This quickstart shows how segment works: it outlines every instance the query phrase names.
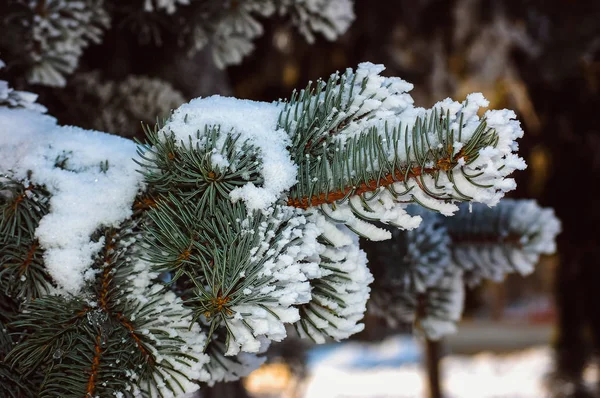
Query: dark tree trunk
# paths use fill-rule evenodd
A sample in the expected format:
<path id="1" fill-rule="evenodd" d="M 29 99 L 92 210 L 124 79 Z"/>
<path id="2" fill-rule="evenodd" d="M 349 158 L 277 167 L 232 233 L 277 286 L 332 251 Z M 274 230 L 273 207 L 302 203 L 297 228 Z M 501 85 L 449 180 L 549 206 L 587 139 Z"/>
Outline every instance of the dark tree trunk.
<path id="1" fill-rule="evenodd" d="M 427 376 L 427 382 L 429 398 L 443 398 L 441 383 L 440 370 L 440 363 L 442 351 L 442 340 L 435 341 L 428 339 L 426 341 L 426 350 L 425 361 Z"/>

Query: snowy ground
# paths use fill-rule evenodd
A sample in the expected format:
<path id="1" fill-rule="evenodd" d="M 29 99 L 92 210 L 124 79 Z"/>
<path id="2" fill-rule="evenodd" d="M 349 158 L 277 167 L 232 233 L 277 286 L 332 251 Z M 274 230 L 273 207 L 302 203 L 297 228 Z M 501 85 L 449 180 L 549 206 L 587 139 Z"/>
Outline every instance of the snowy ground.
<path id="1" fill-rule="evenodd" d="M 312 353 L 309 360 L 311 375 L 304 384 L 304 398 L 409 398 L 426 396 L 425 374 L 420 364 L 420 349 L 418 343 L 408 337 L 395 336 L 377 345 L 349 343 L 321 352 Z M 541 398 L 547 396 L 543 383 L 545 374 L 551 370 L 551 350 L 547 347 L 537 347 L 506 355 L 498 355 L 486 353 L 473 356 L 448 356 L 442 362 L 443 387 L 447 398 Z M 381 366 L 373 366 L 376 362 Z"/>

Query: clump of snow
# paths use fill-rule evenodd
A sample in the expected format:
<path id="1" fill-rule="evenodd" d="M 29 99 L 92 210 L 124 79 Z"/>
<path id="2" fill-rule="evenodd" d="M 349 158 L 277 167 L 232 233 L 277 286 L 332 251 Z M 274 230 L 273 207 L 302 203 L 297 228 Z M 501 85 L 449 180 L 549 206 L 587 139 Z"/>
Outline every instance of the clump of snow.
<path id="1" fill-rule="evenodd" d="M 209 354 L 213 359 L 208 363 L 207 367 L 210 377 L 208 384 L 212 386 L 215 382 L 227 382 L 237 380 L 248 375 L 254 370 L 260 367 L 268 358 L 264 355 L 258 355 L 254 353 L 241 352 L 234 356 L 226 356 L 225 352 L 227 348 L 224 343 L 215 340 L 210 343 L 208 350 Z M 260 338 L 261 345 L 257 354 L 264 354 L 270 345 L 270 340 L 264 338 Z"/>
<path id="2" fill-rule="evenodd" d="M 260 187 L 249 183 L 240 188 L 234 189 L 230 194 L 232 201 L 243 200 L 249 210 L 267 210 L 285 191 L 290 189 L 296 182 L 297 167 L 291 159 L 287 148 L 290 144 L 290 140 L 285 131 L 277 128 L 278 118 L 281 111 L 280 107 L 275 104 L 217 96 L 205 98 L 197 98 L 183 105 L 176 110 L 161 131 L 163 133 L 173 133 L 179 141 L 189 142 L 189 137 L 195 137 L 198 130 L 202 131 L 207 126 L 219 126 L 221 131 L 235 136 L 239 135 L 238 145 L 248 142 L 260 150 L 261 172 L 263 183 Z"/>
<path id="3" fill-rule="evenodd" d="M 273 341 L 280 341 L 286 337 L 285 324 L 296 322 L 300 315 L 295 306 L 309 302 L 311 295 L 309 279 L 320 276 L 321 272 L 318 266 L 319 255 L 323 249 L 317 240 L 320 230 L 305 217 L 300 210 L 287 207 L 276 207 L 256 229 L 248 229 L 254 225 L 249 219 L 242 221 L 243 233 L 257 236 L 258 246 L 251 249 L 250 265 L 245 270 L 245 274 L 256 274 L 257 278 L 253 279 L 245 289 L 237 293 L 242 297 L 238 304 L 231 307 L 234 316 L 225 320 L 231 338 L 225 355 L 235 355 L 242 351 L 252 353 L 259 352 L 262 339 L 266 338 Z M 259 267 L 256 271 L 252 267 Z"/>
<path id="4" fill-rule="evenodd" d="M 359 235 L 368 239 L 375 241 L 380 241 L 392 238 L 390 232 L 374 225 L 370 221 L 374 220 L 400 228 L 410 230 L 418 227 L 422 220 L 420 216 L 413 216 L 406 212 L 406 204 L 398 204 L 398 198 L 393 196 L 388 190 L 381 190 L 378 195 L 370 200 L 366 200 L 367 205 L 365 206 L 362 198 L 357 195 L 350 197 L 348 201 L 341 203 L 336 203 L 335 210 L 324 205 L 320 208 L 323 213 L 340 223 L 342 223 Z M 412 179 L 408 185 L 417 185 Z"/>
<path id="5" fill-rule="evenodd" d="M 364 324 L 359 323 L 364 315 L 370 291 L 369 284 L 374 280 L 368 268 L 366 254 L 358 247 L 358 237 L 342 226 L 339 231 L 348 235 L 352 240 L 351 244 L 339 247 L 327 246 L 321 255 L 321 276 L 310 281 L 313 287 L 311 301 L 307 304 L 301 307 L 301 319 L 294 325 L 300 337 L 312 339 L 315 343 L 324 343 L 328 337 L 337 341 L 348 337 L 363 330 Z"/>
<path id="6" fill-rule="evenodd" d="M 285 323 L 293 323 L 299 319 L 299 314 L 297 309 L 291 307 L 283 308 L 280 306 L 267 306 L 267 309 L 257 305 L 239 305 L 231 308 L 236 314 L 232 319 L 227 321 L 228 327 L 233 336 L 235 341 L 229 344 L 228 349 L 225 353 L 226 356 L 237 355 L 240 351 L 254 353 L 260 352 L 261 342 L 258 337 L 263 337 L 273 341 L 282 341 L 286 336 Z"/>
<path id="7" fill-rule="evenodd" d="M 464 306 L 465 290 L 462 270 L 458 269 L 454 269 L 442 278 L 435 287 L 433 287 L 426 292 L 424 316 L 418 320 L 420 326 L 419 330 L 426 335 L 428 339 L 437 340 L 445 336 L 456 332 L 456 324 L 461 318 Z"/>
<path id="8" fill-rule="evenodd" d="M 204 349 L 207 337 L 198 324 L 192 321 L 192 313 L 173 292 L 164 292 L 162 285 L 150 288 L 152 301 L 157 301 L 149 313 L 145 300 L 140 300 L 138 295 L 132 293 L 129 305 L 134 309 L 133 314 L 138 330 L 145 330 L 144 338 L 157 344 L 146 344 L 145 347 L 155 359 L 154 369 L 157 374 L 152 376 L 153 383 L 144 383 L 142 387 L 144 393 L 151 397 L 178 397 L 182 394 L 194 392 L 200 388 L 196 381 L 208 381 L 210 376 L 205 367 L 210 358 L 204 353 Z M 165 340 L 165 335 L 172 339 L 171 343 L 180 346 L 178 353 L 169 347 L 161 347 L 160 342 Z"/>
<path id="9" fill-rule="evenodd" d="M 45 251 L 44 258 L 46 268 L 63 293 L 76 294 L 82 287 L 86 278 L 92 276 L 87 272 L 92 264 L 92 257 L 100 248 L 103 242 L 92 242 L 90 236 L 102 226 L 117 226 L 131 215 L 131 206 L 135 196 L 142 186 L 142 177 L 136 170 L 136 164 L 131 160 L 136 154 L 136 146 L 132 141 L 95 131 L 91 131 L 69 126 L 58 126 L 55 119 L 30 110 L 0 108 L 0 172 L 16 179 L 25 179 L 31 170 L 31 183 L 46 186 L 51 195 L 49 202 L 49 213 L 42 218 L 35 234 Z M 67 158 L 62 168 L 56 164 L 58 158 Z M 106 160 L 109 166 L 105 170 Z"/>

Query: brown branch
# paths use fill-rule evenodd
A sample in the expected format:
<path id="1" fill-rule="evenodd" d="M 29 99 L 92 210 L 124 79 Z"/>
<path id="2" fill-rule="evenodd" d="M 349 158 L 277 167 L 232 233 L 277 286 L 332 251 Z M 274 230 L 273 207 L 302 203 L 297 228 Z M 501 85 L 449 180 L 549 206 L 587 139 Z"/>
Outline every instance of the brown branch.
<path id="1" fill-rule="evenodd" d="M 27 254 L 25 259 L 19 268 L 19 276 L 20 276 L 24 275 L 27 270 L 29 266 L 33 260 L 35 253 L 39 245 L 36 239 L 32 244 Z"/>
<path id="2" fill-rule="evenodd" d="M 111 284 L 113 279 L 111 273 L 113 269 L 113 254 L 115 249 L 114 238 L 117 234 L 117 233 L 113 231 L 106 238 L 103 260 L 105 264 L 101 279 L 101 290 L 99 296 L 99 305 L 102 310 L 111 316 L 111 312 L 108 307 L 108 297 Z M 129 332 L 134 340 L 136 345 L 148 362 L 153 363 L 154 361 L 152 356 L 143 345 L 141 339 L 137 335 L 133 326 L 123 313 L 116 313 L 116 317 L 123 327 L 125 327 Z"/>
<path id="3" fill-rule="evenodd" d="M 26 198 L 27 198 L 27 192 L 32 191 L 34 187 L 30 184 L 29 186 L 25 187 L 23 193 L 16 198 L 15 199 L 11 207 L 13 211 L 16 211 L 17 208 L 22 201 Z"/>
<path id="4" fill-rule="evenodd" d="M 386 187 L 395 183 L 405 181 L 405 177 L 412 178 L 418 177 L 424 174 L 433 174 L 440 170 L 436 168 L 427 168 L 413 167 L 407 171 L 397 170 L 393 173 L 388 174 L 377 180 L 372 180 L 362 183 L 356 187 L 346 187 L 345 189 L 327 193 L 322 193 L 311 197 L 291 198 L 288 201 L 288 206 L 304 209 L 312 206 L 316 206 L 324 204 L 330 204 L 342 199 L 351 194 L 356 195 L 360 195 L 365 193 L 374 191 L 382 187 Z"/>
<path id="5" fill-rule="evenodd" d="M 105 264 L 101 280 L 101 290 L 99 296 L 99 304 L 101 309 L 107 313 L 109 313 L 107 306 L 107 299 L 110 285 L 112 278 L 110 274 L 112 269 L 112 255 L 114 248 L 113 238 L 117 233 L 113 231 L 106 239 L 103 258 L 103 264 Z M 91 370 L 87 385 L 85 398 L 93 396 L 95 391 L 98 377 L 98 373 L 100 366 L 100 360 L 102 353 L 101 341 L 102 337 L 100 330 L 96 338 L 94 349 L 95 352 L 93 357 Z M 84 315 L 90 310 L 86 308 L 77 314 L 78 318 Z"/>
<path id="6" fill-rule="evenodd" d="M 86 389 L 86 394 L 84 398 L 93 396 L 96 389 L 96 385 L 98 377 L 98 373 L 100 366 L 100 358 L 102 354 L 101 340 L 102 338 L 100 331 L 96 337 L 94 349 L 95 353 L 92 362 L 92 366 Z"/>
<path id="7" fill-rule="evenodd" d="M 105 312 L 109 313 L 107 306 L 108 295 L 112 278 L 111 274 L 112 270 L 112 265 L 113 259 L 112 255 L 115 248 L 113 240 L 117 233 L 113 231 L 110 235 L 106 237 L 103 260 L 104 268 L 102 275 L 101 284 L 101 291 L 99 297 L 99 302 L 100 306 Z"/>
<path id="8" fill-rule="evenodd" d="M 143 345 L 143 344 L 140 338 L 136 333 L 135 329 L 128 319 L 121 313 L 117 313 L 117 318 L 120 322 L 129 332 L 134 340 L 135 344 L 142 354 L 148 363 L 153 364 L 154 362 L 154 358 Z"/>
<path id="9" fill-rule="evenodd" d="M 108 312 L 107 307 L 107 301 L 109 290 L 110 284 L 112 280 L 111 275 L 110 277 L 111 268 L 105 267 L 102 277 L 101 290 L 99 300 L 100 307 L 105 311 Z"/>
<path id="10" fill-rule="evenodd" d="M 417 167 L 412 167 L 408 170 L 396 170 L 392 173 L 387 174 L 378 180 L 374 179 L 366 182 L 361 183 L 358 187 L 347 187 L 342 190 L 318 194 L 311 197 L 293 198 L 288 199 L 288 206 L 304 209 L 314 206 L 325 204 L 331 204 L 350 195 L 361 195 L 368 192 L 372 192 L 382 187 L 386 187 L 397 182 L 401 182 L 424 175 L 432 175 L 438 172 L 452 170 L 458 163 L 458 159 L 463 158 L 466 162 L 468 157 L 463 152 L 462 148 L 456 155 L 438 159 L 434 167 L 429 168 Z M 448 147 L 448 152 L 453 153 L 452 147 Z M 417 179 L 417 183 L 423 188 Z"/>

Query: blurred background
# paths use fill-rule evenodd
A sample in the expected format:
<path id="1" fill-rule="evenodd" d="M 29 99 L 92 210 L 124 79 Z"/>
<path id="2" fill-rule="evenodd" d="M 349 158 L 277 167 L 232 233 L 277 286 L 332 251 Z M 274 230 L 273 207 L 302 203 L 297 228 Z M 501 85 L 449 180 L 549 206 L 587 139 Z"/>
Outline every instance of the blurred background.
<path id="1" fill-rule="evenodd" d="M 385 76 L 398 76 L 414 84 L 415 105 L 429 107 L 446 96 L 462 101 L 469 92 L 481 92 L 491 101 L 490 107 L 515 109 L 526 133 L 520 144 L 520 153 L 530 166 L 516 175 L 518 187 L 511 197 L 536 199 L 543 206 L 553 207 L 563 224 L 556 255 L 543 258 L 534 273 L 528 277 L 512 276 L 500 284 L 487 283 L 467 292 L 467 313 L 455 335 L 441 342 L 441 383 L 446 397 L 598 397 L 597 355 L 600 347 L 600 204 L 596 185 L 600 180 L 600 123 L 594 119 L 600 109 L 600 0 L 356 0 L 353 5 L 355 18 L 344 33 L 331 42 L 318 34 L 310 44 L 285 17 L 258 18 L 265 30 L 254 42 L 255 50 L 236 65 L 221 68 L 214 62 L 210 44 L 190 56 L 168 34 L 160 43 L 141 45 L 134 33 L 121 27 L 135 22 L 124 18 L 105 33 L 102 42 L 85 48 L 76 71 L 66 77 L 63 87 L 35 83 L 23 76 L 18 62 L 9 63 L 2 76 L 16 87 L 40 94 L 39 100 L 59 122 L 134 137 L 143 137 L 139 121 L 152 122 L 193 97 L 220 94 L 265 101 L 288 97 L 292 90 L 304 88 L 308 82 L 365 61 L 386 64 Z M 427 397 L 426 353 L 422 341 L 403 330 L 389 330 L 382 321 L 367 315 L 365 331 L 348 342 L 315 348 L 294 340 L 272 346 L 267 363 L 239 383 L 222 384 L 204 392 L 205 396 L 300 397 Z M 0 59 L 18 59 L 18 40 L 3 32 L 11 21 L 4 19 L 0 36 Z M 0 15 L 10 15 L 10 1 L 0 6 Z"/>

